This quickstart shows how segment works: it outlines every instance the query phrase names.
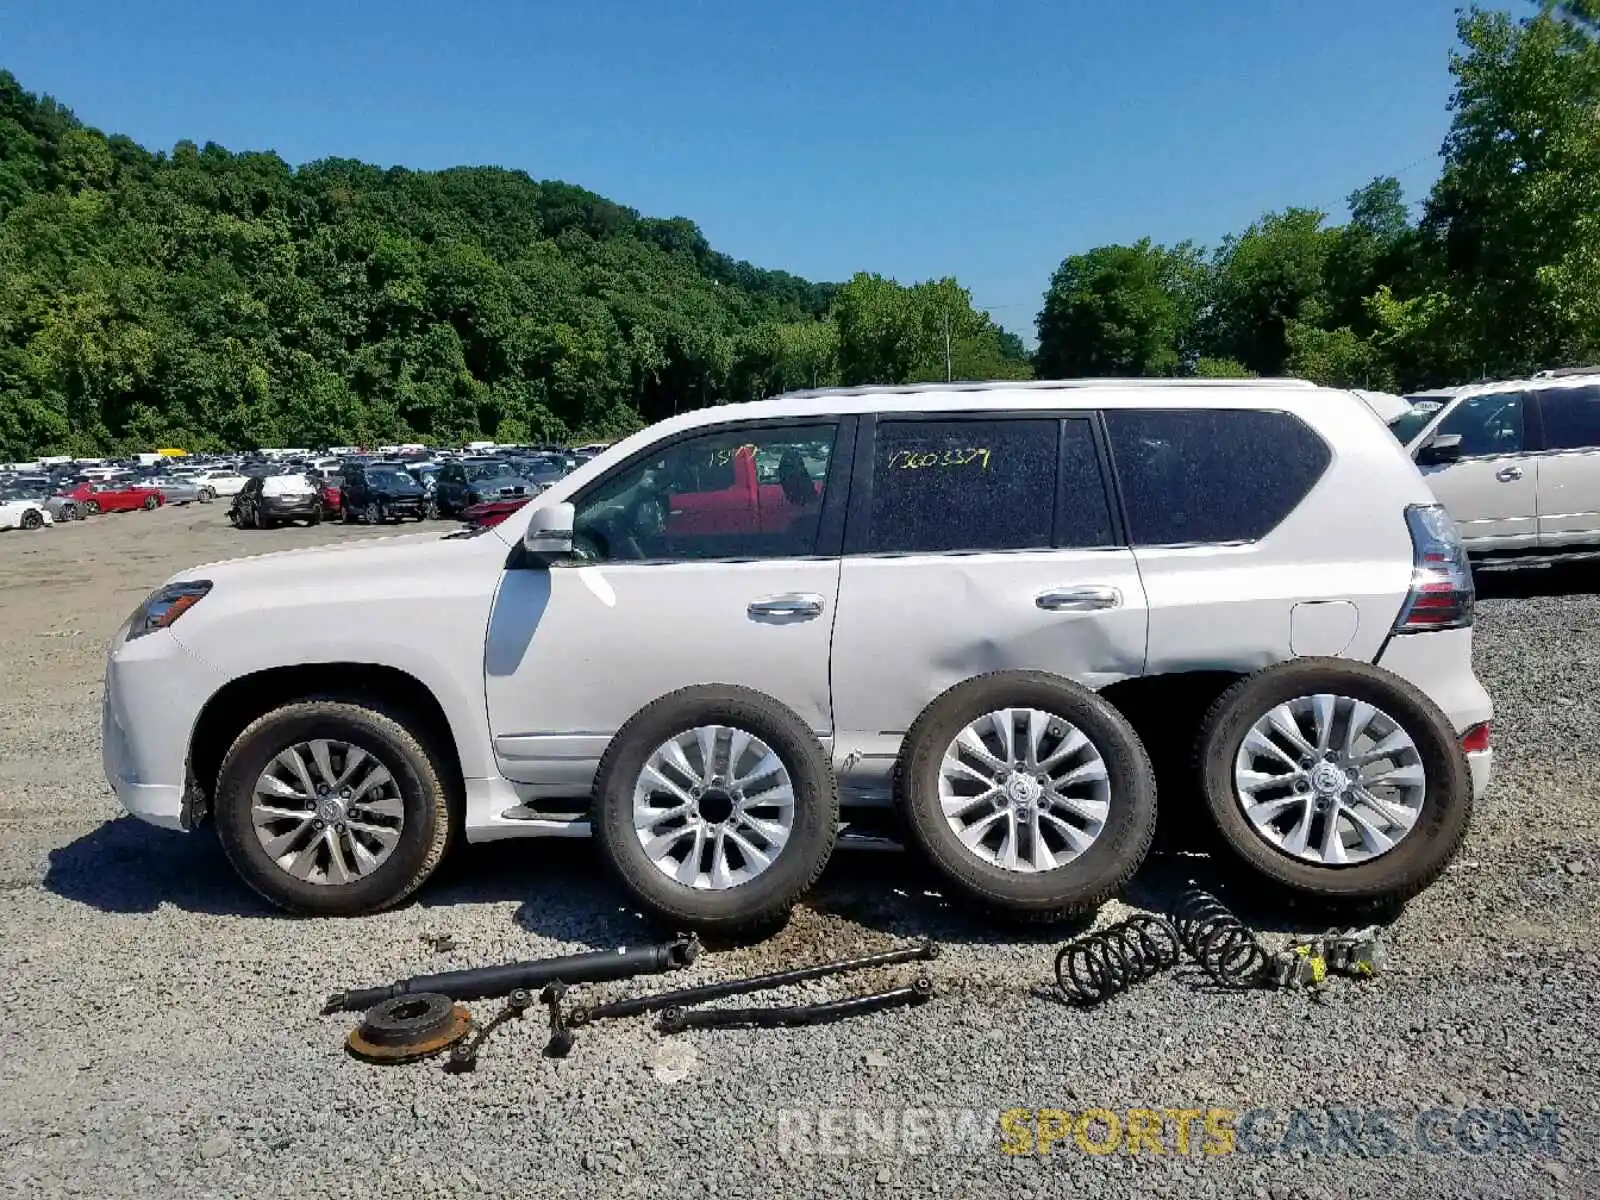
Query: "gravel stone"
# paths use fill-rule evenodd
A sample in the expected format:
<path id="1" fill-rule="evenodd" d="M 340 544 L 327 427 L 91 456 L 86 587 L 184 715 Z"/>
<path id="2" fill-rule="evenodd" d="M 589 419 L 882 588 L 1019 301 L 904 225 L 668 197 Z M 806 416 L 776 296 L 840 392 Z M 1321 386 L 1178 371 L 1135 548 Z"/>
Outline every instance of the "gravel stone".
<path id="1" fill-rule="evenodd" d="M 1320 993 L 1218 993 L 1182 966 L 1091 1012 L 1066 1008 L 1041 989 L 1066 931 L 980 922 L 905 855 L 842 853 L 786 927 L 759 944 L 711 952 L 668 983 L 652 978 L 574 990 L 583 1003 L 873 952 L 921 935 L 941 940 L 933 1003 L 829 1027 L 691 1032 L 661 1039 L 645 1016 L 584 1027 L 568 1060 L 544 1058 L 544 1021 L 513 1022 L 487 1042 L 476 1072 L 452 1076 L 435 1060 L 396 1068 L 363 1065 L 342 1050 L 355 1015 L 320 1016 L 327 992 L 416 973 L 612 946 L 656 937 L 581 843 L 500 843 L 463 849 L 409 907 L 351 921 L 289 920 L 267 908 L 233 877 L 208 831 L 179 836 L 123 816 L 99 774 L 99 704 L 104 644 L 126 613 L 175 569 L 219 558 L 374 535 L 357 526 L 235 533 L 216 507 L 102 517 L 33 535 L 0 535 L 0 675 L 7 693 L 0 733 L 0 1195 L 374 1200 L 400 1195 L 682 1196 L 727 1200 L 896 1194 L 1220 1198 L 1600 1195 L 1600 1094 L 1594 1090 L 1600 931 L 1600 570 L 1483 577 L 1476 640 L 1479 673 L 1496 699 L 1496 777 L 1456 864 L 1384 930 L 1390 965 L 1375 981 L 1334 980 Z M 1261 1128 L 1281 1140 L 1294 1107 L 1309 1110 L 1322 1149 L 1205 1155 L 1197 1124 L 1191 1154 L 1086 1154 L 1070 1133 L 1046 1155 L 1000 1153 L 997 1114 L 1007 1109 L 1214 1108 L 1265 1111 Z M 1393 1111 L 1405 1129 L 1430 1108 L 1559 1110 L 1560 1145 L 1470 1153 L 1328 1154 L 1328 1109 Z M 1098 925 L 1165 904 L 1190 878 L 1219 890 L 1271 941 L 1324 927 L 1315 914 L 1271 902 L 1240 872 L 1166 840 L 1120 899 L 1104 906 Z M 804 1003 L 905 983 L 914 966 L 795 986 L 759 1002 Z M 844 1117 L 838 1148 L 785 1134 L 786 1118 Z M 966 1136 L 936 1124 L 966 1111 L 990 1117 Z M 457 946 L 445 954 L 423 939 L 447 929 Z M 688 1070 L 663 1059 L 671 1046 L 693 1055 Z M 1194 800 L 1163 792 L 1164 812 Z M 900 1137 L 925 1117 L 929 1138 Z"/>

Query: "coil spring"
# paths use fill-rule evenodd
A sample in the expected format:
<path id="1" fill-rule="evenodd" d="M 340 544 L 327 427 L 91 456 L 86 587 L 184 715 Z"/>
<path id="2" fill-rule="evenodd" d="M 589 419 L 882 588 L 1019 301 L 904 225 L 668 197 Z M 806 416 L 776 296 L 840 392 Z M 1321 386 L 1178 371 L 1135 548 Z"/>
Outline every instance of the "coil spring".
<path id="1" fill-rule="evenodd" d="M 1058 987 L 1070 1002 L 1085 1006 L 1095 1005 L 1174 965 L 1180 956 L 1179 936 L 1170 923 L 1159 916 L 1139 915 L 1069 943 L 1058 952 L 1055 968 Z"/>
<path id="2" fill-rule="evenodd" d="M 1190 888 L 1179 897 L 1172 911 L 1172 923 L 1183 946 L 1214 980 L 1227 987 L 1243 989 L 1262 986 L 1268 982 L 1273 966 L 1272 956 L 1249 929 L 1216 897 L 1197 888 Z"/>

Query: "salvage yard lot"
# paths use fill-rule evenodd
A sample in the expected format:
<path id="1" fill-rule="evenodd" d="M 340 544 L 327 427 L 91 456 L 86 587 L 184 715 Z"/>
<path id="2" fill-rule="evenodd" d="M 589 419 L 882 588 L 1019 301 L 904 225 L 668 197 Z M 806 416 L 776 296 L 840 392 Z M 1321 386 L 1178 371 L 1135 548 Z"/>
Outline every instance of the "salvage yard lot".
<path id="1" fill-rule="evenodd" d="M 1213 994 L 1181 968 L 1087 1014 L 1035 994 L 1068 930 L 1015 930 L 977 923 L 945 903 L 904 855 L 843 853 L 784 932 L 759 945 L 709 955 L 671 986 L 869 952 L 925 934 L 943 941 L 933 1004 L 828 1028 L 683 1034 L 691 1060 L 672 1069 L 643 1017 L 584 1029 L 565 1063 L 541 1058 L 542 1016 L 497 1033 L 475 1075 L 445 1076 L 436 1062 L 378 1069 L 347 1059 L 340 1044 L 353 1018 L 317 1015 L 328 991 L 426 971 L 638 942 L 654 933 L 626 908 L 587 847 L 557 841 L 460 850 L 411 907 L 345 922 L 289 919 L 268 910 L 232 875 L 208 831 L 185 838 L 122 817 L 100 774 L 98 718 L 104 647 L 118 624 L 156 583 L 189 564 L 375 533 L 358 527 L 234 532 L 217 506 L 113 516 L 0 540 L 0 1193 L 14 1195 L 404 1196 L 430 1194 L 765 1196 L 904 1194 L 1322 1196 L 1591 1194 L 1600 1188 L 1600 1097 L 1593 1088 L 1600 1004 L 1600 568 L 1483 578 L 1476 668 L 1495 700 L 1496 779 L 1459 859 L 1387 932 L 1391 969 L 1370 985 L 1337 980 L 1320 994 Z M 1086 1109 L 1272 1109 L 1265 1135 L 1227 1155 L 1152 1153 L 1088 1155 L 1069 1138 L 1046 1157 L 1002 1154 L 993 1122 L 977 1144 L 912 1143 L 808 1136 L 819 1109 L 860 1109 L 878 1128 L 904 1110 Z M 1282 1136 L 1292 1108 L 1390 1109 L 1406 1131 L 1426 1109 L 1559 1111 L 1561 1149 L 1469 1154 L 1445 1132 L 1439 1154 L 1400 1149 L 1382 1157 L 1254 1152 Z M 1248 881 L 1169 841 L 1136 878 L 1127 900 L 1159 907 L 1188 876 L 1218 889 L 1260 929 L 1294 929 L 1291 916 L 1254 898 Z M 814 999 L 901 981 L 892 972 L 794 990 Z M 436 954 L 423 937 L 453 934 L 457 949 Z"/>

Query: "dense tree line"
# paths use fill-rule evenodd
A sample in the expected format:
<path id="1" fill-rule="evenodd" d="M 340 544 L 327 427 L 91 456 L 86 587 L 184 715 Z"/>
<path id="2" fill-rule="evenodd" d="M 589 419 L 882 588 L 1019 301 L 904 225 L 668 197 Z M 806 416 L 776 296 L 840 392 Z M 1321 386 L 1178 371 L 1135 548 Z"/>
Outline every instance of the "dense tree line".
<path id="1" fill-rule="evenodd" d="M 618 433 L 685 408 L 840 382 L 903 382 L 956 376 L 1026 376 L 1031 370 L 1021 342 L 973 309 L 969 294 L 949 278 L 909 287 L 864 274 L 841 285 L 813 283 L 716 254 L 690 220 L 653 220 L 579 188 L 490 167 L 424 173 L 332 159 L 293 169 L 275 155 L 180 143 L 170 154 L 148 152 L 125 137 L 106 136 L 0 71 L 0 459 L 54 452 L 391 442 L 584 438 Z"/>
<path id="2" fill-rule="evenodd" d="M 1206 254 L 1192 244 L 1104 246 L 1067 258 L 1054 273 L 1039 319 L 1038 372 L 1043 376 L 1114 375 L 1291 375 L 1344 386 L 1401 389 L 1515 374 L 1555 365 L 1600 363 L 1600 0 L 1549 1 L 1528 18 L 1472 8 L 1459 19 L 1460 47 L 1450 60 L 1454 84 L 1441 175 L 1413 222 L 1396 178 L 1380 178 L 1349 196 L 1349 220 L 1332 226 L 1325 213 L 1296 207 L 1268 213 Z"/>
<path id="3" fill-rule="evenodd" d="M 717 254 L 689 219 L 654 220 L 574 186 L 489 167 L 420 172 L 333 159 L 293 168 L 274 155 L 181 143 L 167 154 L 98 132 L 0 70 L 0 460 L 39 453 L 259 445 L 580 438 L 616 434 L 681 409 L 830 384 L 1030 376 L 1291 374 L 1335 384 L 1397 389 L 1600 359 L 1600 0 L 1545 0 L 1530 18 L 1474 9 L 1462 15 L 1442 173 L 1413 221 L 1396 178 L 1380 178 L 1351 195 L 1344 224 L 1302 207 L 1270 212 L 1208 252 L 1192 244 L 1104 246 L 1067 258 L 1054 273 L 1039 318 L 1036 356 L 972 305 L 970 294 L 949 277 L 909 286 L 864 273 L 842 284 L 814 283 Z"/>

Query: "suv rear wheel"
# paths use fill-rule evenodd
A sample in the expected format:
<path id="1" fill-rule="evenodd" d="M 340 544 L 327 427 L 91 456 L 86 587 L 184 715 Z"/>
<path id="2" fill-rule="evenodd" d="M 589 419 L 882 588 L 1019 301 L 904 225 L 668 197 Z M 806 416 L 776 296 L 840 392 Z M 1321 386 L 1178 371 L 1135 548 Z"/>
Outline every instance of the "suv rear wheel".
<path id="1" fill-rule="evenodd" d="M 1224 841 L 1247 864 L 1284 887 L 1327 900 L 1393 904 L 1412 897 L 1442 872 L 1465 835 L 1472 803 L 1471 772 L 1449 720 L 1425 694 L 1390 672 L 1356 661 L 1307 658 L 1274 666 L 1240 682 L 1218 699 L 1203 725 L 1198 752 L 1205 799 Z"/>
<path id="2" fill-rule="evenodd" d="M 656 914 L 677 926 L 723 933 L 762 927 L 781 919 L 822 872 L 833 849 L 838 819 L 837 785 L 825 751 L 802 719 L 774 699 L 744 688 L 712 685 L 682 689 L 647 706 L 617 733 L 600 764 L 595 795 L 595 829 L 602 852 L 635 897 Z"/>
<path id="3" fill-rule="evenodd" d="M 1107 702 L 1078 684 L 1044 673 L 1015 671 L 985 675 L 952 687 L 926 708 L 908 732 L 896 770 L 896 794 L 914 838 L 935 868 L 954 886 L 983 905 L 1034 919 L 1055 919 L 1093 909 L 1120 889 L 1141 865 L 1153 838 L 1156 814 L 1155 785 L 1149 758 L 1129 723 Z"/>
<path id="4" fill-rule="evenodd" d="M 219 837 L 226 855 L 245 882 L 273 904 L 297 913 L 328 916 L 366 914 L 396 905 L 416 890 L 433 872 L 448 845 L 451 823 L 439 769 L 422 742 L 392 715 L 367 706 L 321 698 L 288 705 L 260 717 L 238 736 L 221 767 L 214 806 Z"/>

